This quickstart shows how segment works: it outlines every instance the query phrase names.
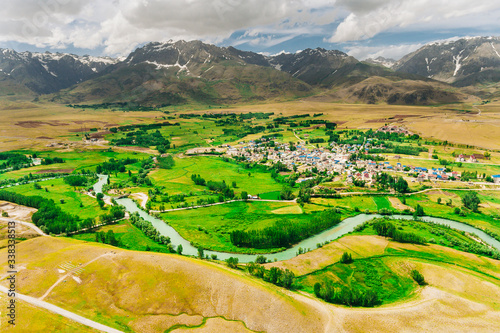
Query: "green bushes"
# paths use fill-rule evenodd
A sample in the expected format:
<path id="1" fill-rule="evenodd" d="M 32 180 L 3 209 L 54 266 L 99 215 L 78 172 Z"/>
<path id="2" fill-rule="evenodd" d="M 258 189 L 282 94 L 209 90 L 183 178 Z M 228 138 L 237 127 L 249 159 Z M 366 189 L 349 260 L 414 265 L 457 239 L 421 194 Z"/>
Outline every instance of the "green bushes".
<path id="1" fill-rule="evenodd" d="M 350 253 L 346 252 L 344 252 L 340 260 L 340 263 L 347 264 L 349 264 L 353 262 L 352 255 Z"/>
<path id="2" fill-rule="evenodd" d="M 410 272 L 410 275 L 415 282 L 416 282 L 421 286 L 428 284 L 425 281 L 424 277 L 418 270 L 414 269 Z"/>
<path id="3" fill-rule="evenodd" d="M 371 289 L 363 290 L 357 287 L 351 286 L 341 286 L 331 283 L 321 284 L 317 282 L 314 286 L 314 292 L 316 296 L 330 303 L 351 306 L 371 307 L 382 304 L 376 291 Z"/>
<path id="4" fill-rule="evenodd" d="M 283 269 L 276 267 L 271 267 L 268 271 L 262 266 L 258 264 L 254 263 L 248 263 L 247 268 L 248 272 L 252 275 L 262 279 L 267 282 L 289 289 L 291 289 L 295 280 L 295 276 L 294 273 L 287 269 Z"/>

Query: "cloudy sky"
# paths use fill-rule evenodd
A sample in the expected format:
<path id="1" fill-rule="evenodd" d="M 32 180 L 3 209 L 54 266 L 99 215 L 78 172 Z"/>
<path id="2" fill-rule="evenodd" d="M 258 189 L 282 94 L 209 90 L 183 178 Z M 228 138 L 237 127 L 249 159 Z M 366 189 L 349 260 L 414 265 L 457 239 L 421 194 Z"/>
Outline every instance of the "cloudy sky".
<path id="1" fill-rule="evenodd" d="M 491 35 L 500 36 L 500 1 L 489 0 L 274 0 L 2 0 L 0 11 L 0 47 L 19 50 L 69 52 L 79 54 L 122 56 L 150 41 L 185 40 L 197 39 L 223 46 L 231 45 L 241 49 L 272 54 L 282 51 L 293 52 L 301 49 L 321 47 L 329 49 L 340 49 L 359 59 L 380 56 L 391 57 L 397 59 L 428 42 L 468 36 Z"/>

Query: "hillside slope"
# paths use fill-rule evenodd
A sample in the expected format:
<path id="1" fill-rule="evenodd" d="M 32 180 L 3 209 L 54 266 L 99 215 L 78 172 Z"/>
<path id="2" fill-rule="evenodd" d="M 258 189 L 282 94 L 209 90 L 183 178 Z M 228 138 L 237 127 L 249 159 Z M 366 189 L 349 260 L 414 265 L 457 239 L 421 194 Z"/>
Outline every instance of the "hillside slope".
<path id="1" fill-rule="evenodd" d="M 310 100 L 335 101 L 341 101 L 351 103 L 355 103 L 359 102 L 367 104 L 371 104 L 384 103 L 398 105 L 430 105 L 446 103 L 455 103 L 474 99 L 457 89 L 436 81 L 406 80 L 392 78 L 373 76 L 354 84 L 332 89 L 326 93 L 311 97 Z"/>
<path id="2" fill-rule="evenodd" d="M 18 243 L 17 267 L 24 267 L 18 274 L 18 292 L 40 298 L 90 319 L 124 331 L 149 332 L 182 331 L 189 328 L 194 332 L 242 332 L 255 331 L 278 332 L 356 332 L 369 330 L 374 332 L 399 331 L 409 327 L 412 332 L 443 331 L 462 331 L 490 332 L 500 330 L 500 313 L 498 303 L 500 296 L 500 268 L 497 261 L 437 246 L 419 246 L 389 242 L 382 237 L 364 236 L 348 236 L 288 261 L 270 264 L 289 268 L 299 274 L 312 272 L 335 263 L 347 247 L 360 255 L 377 255 L 389 248 L 394 252 L 413 254 L 420 251 L 429 252 L 428 260 L 414 260 L 401 256 L 387 262 L 397 271 L 407 269 L 407 265 L 419 267 L 431 285 L 422 289 L 416 296 L 406 302 L 370 309 L 335 306 L 310 297 L 300 291 L 290 292 L 250 277 L 246 273 L 209 262 L 176 255 L 128 251 L 99 244 L 54 237 L 40 237 Z M 19 311 L 17 320 L 29 322 L 28 329 L 44 326 L 43 318 L 31 318 L 31 313 Z M 460 261 L 460 267 L 432 261 L 434 257 L 444 255 Z M 465 268 L 474 264 L 489 274 L 480 276 Z M 6 270 L 6 256 L 2 255 L 2 275 Z"/>

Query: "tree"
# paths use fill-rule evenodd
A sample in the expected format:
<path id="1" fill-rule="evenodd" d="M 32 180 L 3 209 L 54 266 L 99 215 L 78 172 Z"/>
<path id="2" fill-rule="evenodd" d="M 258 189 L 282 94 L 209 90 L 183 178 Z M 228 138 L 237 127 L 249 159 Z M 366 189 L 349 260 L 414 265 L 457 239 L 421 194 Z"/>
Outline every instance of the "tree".
<path id="1" fill-rule="evenodd" d="M 280 196 L 281 200 L 293 200 L 295 197 L 291 189 L 287 187 L 280 192 Z"/>
<path id="2" fill-rule="evenodd" d="M 176 249 L 177 254 L 182 255 L 183 248 L 181 244 L 180 243 L 177 247 L 177 251 Z"/>
<path id="3" fill-rule="evenodd" d="M 409 192 L 409 187 L 407 181 L 402 178 L 404 177 L 399 177 L 395 184 L 395 190 L 400 193 L 405 193 Z"/>
<path id="4" fill-rule="evenodd" d="M 239 266 L 238 265 L 239 259 L 234 257 L 231 257 L 225 260 L 225 261 L 228 267 L 235 269 Z"/>
<path id="5" fill-rule="evenodd" d="M 198 247 L 198 257 L 201 259 L 205 258 L 204 257 L 204 250 L 201 246 L 199 249 Z"/>
<path id="6" fill-rule="evenodd" d="M 162 169 L 171 169 L 174 167 L 175 163 L 174 159 L 172 155 L 168 155 L 165 157 L 158 157 L 157 159 L 159 163 L 159 167 Z"/>
<path id="7" fill-rule="evenodd" d="M 410 274 L 413 279 L 420 285 L 422 286 L 427 284 L 425 281 L 424 277 L 418 270 L 414 269 L 413 269 Z"/>
<path id="8" fill-rule="evenodd" d="M 462 198 L 462 202 L 464 206 L 474 212 L 477 212 L 479 207 L 480 201 L 478 197 L 476 192 L 468 192 Z"/>
<path id="9" fill-rule="evenodd" d="M 248 193 L 246 191 L 242 191 L 241 194 L 241 199 L 246 200 L 248 199 Z"/>
<path id="10" fill-rule="evenodd" d="M 349 264 L 353 262 L 352 255 L 350 253 L 346 252 L 344 252 L 340 260 L 340 263 L 347 264 Z"/>
<path id="11" fill-rule="evenodd" d="M 414 215 L 417 216 L 424 216 L 425 214 L 423 207 L 418 204 L 417 204 Z"/>
<path id="12" fill-rule="evenodd" d="M 235 181 L 232 182 L 232 187 L 235 188 L 237 187 L 237 185 Z"/>
<path id="13" fill-rule="evenodd" d="M 267 258 L 265 256 L 261 255 L 259 255 L 256 259 L 256 263 L 261 264 L 265 264 L 267 260 Z"/>

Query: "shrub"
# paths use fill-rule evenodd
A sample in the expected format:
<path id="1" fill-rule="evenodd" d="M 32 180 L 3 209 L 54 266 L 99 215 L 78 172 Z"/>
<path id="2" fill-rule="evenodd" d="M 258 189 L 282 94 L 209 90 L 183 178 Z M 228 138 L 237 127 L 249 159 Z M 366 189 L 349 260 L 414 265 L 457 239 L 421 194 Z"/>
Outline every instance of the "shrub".
<path id="1" fill-rule="evenodd" d="M 424 277 L 418 270 L 414 269 L 413 269 L 410 274 L 413 280 L 418 283 L 418 284 L 422 286 L 427 284 L 425 281 Z"/>
<path id="2" fill-rule="evenodd" d="M 352 255 L 350 253 L 346 252 L 344 252 L 340 260 L 340 263 L 347 264 L 349 264 L 353 262 Z"/>

